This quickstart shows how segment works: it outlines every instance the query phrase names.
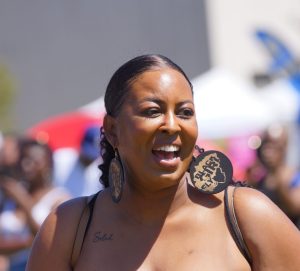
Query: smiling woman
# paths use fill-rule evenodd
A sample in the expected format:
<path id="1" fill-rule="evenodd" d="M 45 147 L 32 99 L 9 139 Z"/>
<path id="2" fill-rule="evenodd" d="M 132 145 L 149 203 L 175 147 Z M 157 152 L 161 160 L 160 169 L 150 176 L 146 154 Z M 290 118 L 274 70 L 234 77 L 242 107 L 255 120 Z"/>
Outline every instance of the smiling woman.
<path id="1" fill-rule="evenodd" d="M 36 237 L 27 268 L 28 271 L 47 270 L 65 271 L 74 270 L 143 270 L 147 271 L 166 270 L 202 270 L 206 271 L 219 270 L 261 270 L 299 270 L 300 236 L 298 230 L 278 208 L 259 192 L 245 187 L 226 187 L 231 179 L 232 165 L 221 153 L 212 151 L 205 152 L 196 157 L 195 144 L 198 134 L 193 97 L 192 85 L 182 69 L 166 57 L 158 55 L 143 55 L 128 61 L 115 72 L 108 85 L 105 97 L 106 114 L 101 132 L 101 148 L 103 163 L 99 166 L 102 171 L 101 181 L 107 189 L 88 198 L 76 198 L 62 205 L 55 211 L 51 213 Z"/>

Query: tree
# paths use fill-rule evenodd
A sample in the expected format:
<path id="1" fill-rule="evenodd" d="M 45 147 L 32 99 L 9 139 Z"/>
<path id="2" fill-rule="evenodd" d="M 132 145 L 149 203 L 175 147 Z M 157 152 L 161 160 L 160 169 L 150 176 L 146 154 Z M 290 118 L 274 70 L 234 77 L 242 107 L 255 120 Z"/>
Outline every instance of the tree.
<path id="1" fill-rule="evenodd" d="M 14 101 L 15 93 L 15 88 L 13 79 L 6 66 L 0 64 L 0 131 L 7 131 L 13 128 L 12 115 L 11 109 Z"/>

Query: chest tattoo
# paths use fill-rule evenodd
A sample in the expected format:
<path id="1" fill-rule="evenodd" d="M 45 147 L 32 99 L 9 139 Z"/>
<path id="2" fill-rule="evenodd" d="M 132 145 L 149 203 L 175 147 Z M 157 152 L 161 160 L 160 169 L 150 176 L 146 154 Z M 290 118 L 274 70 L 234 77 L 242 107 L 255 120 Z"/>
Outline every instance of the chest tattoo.
<path id="1" fill-rule="evenodd" d="M 100 232 L 96 232 L 94 235 L 93 242 L 106 241 L 113 241 L 113 234 L 111 233 L 107 233 L 99 231 Z"/>

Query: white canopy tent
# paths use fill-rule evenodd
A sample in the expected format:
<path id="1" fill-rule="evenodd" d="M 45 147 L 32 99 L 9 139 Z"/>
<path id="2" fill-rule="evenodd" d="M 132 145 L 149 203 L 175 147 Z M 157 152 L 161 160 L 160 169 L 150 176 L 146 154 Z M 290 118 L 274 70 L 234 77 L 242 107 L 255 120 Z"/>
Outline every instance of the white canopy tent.
<path id="1" fill-rule="evenodd" d="M 299 112 L 300 104 L 300 96 L 296 89 L 292 85 L 286 78 L 281 80 L 277 80 L 273 82 L 265 87 L 259 90 L 257 94 L 260 99 L 269 107 L 274 117 L 278 122 L 289 123 L 293 123 L 297 120 Z"/>
<path id="2" fill-rule="evenodd" d="M 194 88 L 194 97 L 199 128 L 199 133 L 201 138 L 210 138 L 210 139 L 231 137 L 233 136 L 248 135 L 255 132 L 260 131 L 266 127 L 275 120 L 273 114 L 269 108 L 256 94 L 252 87 L 230 73 L 221 69 L 213 69 L 204 74 L 199 76 L 192 80 Z"/>

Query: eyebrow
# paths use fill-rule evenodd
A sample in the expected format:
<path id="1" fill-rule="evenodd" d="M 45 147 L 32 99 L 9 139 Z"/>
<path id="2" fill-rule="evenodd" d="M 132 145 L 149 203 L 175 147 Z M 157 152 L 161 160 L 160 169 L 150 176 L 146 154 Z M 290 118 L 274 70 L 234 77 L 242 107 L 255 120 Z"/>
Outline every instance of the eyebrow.
<path id="1" fill-rule="evenodd" d="M 156 98 L 151 98 L 147 97 L 145 98 L 144 98 L 140 101 L 143 102 L 153 102 L 158 104 L 162 104 L 164 101 L 160 99 Z M 184 100 L 178 103 L 180 104 L 180 105 L 188 103 L 194 104 L 193 100 L 187 99 L 188 100 Z"/>

